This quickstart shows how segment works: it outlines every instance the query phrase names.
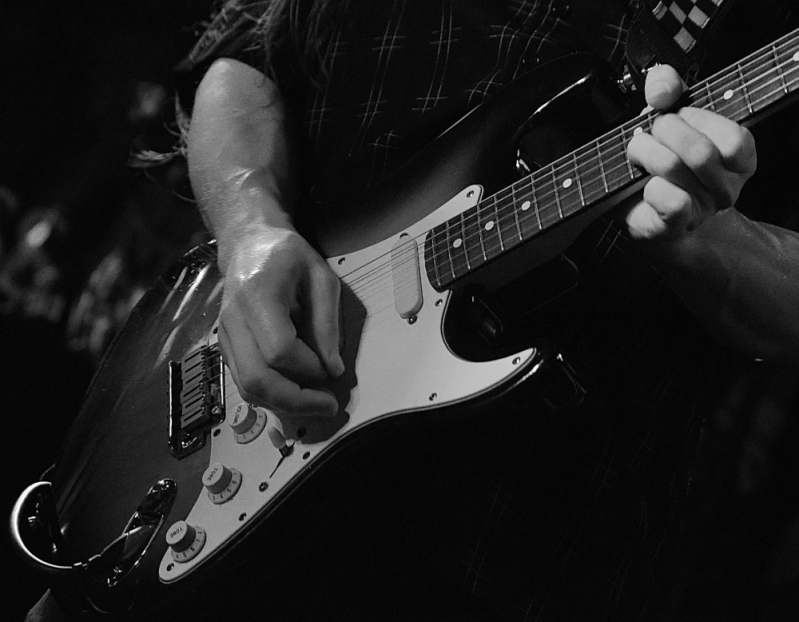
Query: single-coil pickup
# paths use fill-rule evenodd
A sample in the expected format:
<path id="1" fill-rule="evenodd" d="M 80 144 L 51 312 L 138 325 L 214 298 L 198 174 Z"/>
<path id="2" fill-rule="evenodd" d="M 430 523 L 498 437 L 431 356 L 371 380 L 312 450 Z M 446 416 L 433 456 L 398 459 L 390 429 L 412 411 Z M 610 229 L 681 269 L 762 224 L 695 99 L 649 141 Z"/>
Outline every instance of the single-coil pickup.
<path id="1" fill-rule="evenodd" d="M 391 257 L 392 274 L 395 309 L 402 319 L 407 319 L 417 314 L 422 307 L 423 299 L 418 248 L 416 241 L 410 236 L 402 235 L 391 249 Z"/>

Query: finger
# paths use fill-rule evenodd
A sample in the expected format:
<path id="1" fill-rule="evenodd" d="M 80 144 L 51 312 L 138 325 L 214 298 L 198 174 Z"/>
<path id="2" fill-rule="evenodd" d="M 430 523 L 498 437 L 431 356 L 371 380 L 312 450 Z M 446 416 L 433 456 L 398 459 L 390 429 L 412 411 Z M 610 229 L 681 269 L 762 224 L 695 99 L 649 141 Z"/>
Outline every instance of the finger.
<path id="1" fill-rule="evenodd" d="M 268 366 L 252 336 L 246 339 L 246 330 L 236 329 L 230 331 L 221 325 L 220 330 L 220 341 L 228 354 L 226 361 L 242 398 L 246 401 L 279 412 L 294 416 L 334 416 L 338 410 L 338 404 L 332 393 L 319 389 L 302 387 L 297 383 L 287 378 L 278 371 Z"/>
<path id="2" fill-rule="evenodd" d="M 690 195 L 681 188 L 660 177 L 653 177 L 645 186 L 642 199 L 628 213 L 626 217 L 628 228 L 633 238 L 650 240 L 667 238 L 693 226 L 695 211 L 694 203 Z"/>
<path id="3" fill-rule="evenodd" d="M 699 181 L 701 186 L 711 193 L 722 207 L 729 207 L 734 201 L 740 188 L 736 180 L 731 178 L 731 172 L 727 168 L 715 143 L 706 135 L 690 125 L 681 117 L 675 114 L 667 114 L 655 119 L 652 130 L 652 136 L 663 145 L 672 151 L 683 164 Z M 685 177 L 662 175 L 673 182 L 681 185 Z M 696 194 L 700 188 L 690 185 L 682 187 Z"/>
<path id="4" fill-rule="evenodd" d="M 331 376 L 336 377 L 342 374 L 344 370 L 344 365 L 339 352 L 339 308 L 340 286 L 338 279 L 328 268 L 325 263 L 312 275 L 309 288 L 310 308 L 308 341 L 312 349 L 317 353 Z"/>
<path id="5" fill-rule="evenodd" d="M 644 187 L 643 198 L 644 202 L 651 207 L 657 216 L 664 224 L 669 231 L 680 231 L 693 226 L 693 222 L 697 219 L 699 207 L 690 194 L 683 188 L 662 177 L 652 177 Z"/>
<path id="6" fill-rule="evenodd" d="M 683 108 L 677 113 L 687 124 L 708 137 L 714 144 L 725 166 L 730 171 L 750 176 L 755 172 L 757 164 L 757 152 L 754 137 L 748 129 L 722 116 L 707 110 L 695 108 Z"/>
<path id="7" fill-rule="evenodd" d="M 646 101 L 648 105 L 658 110 L 665 110 L 675 105 L 679 99 L 686 87 L 680 76 L 674 68 L 668 65 L 654 65 L 647 73 L 644 92 Z"/>
<path id="8" fill-rule="evenodd" d="M 296 378 L 306 378 L 320 381 L 326 379 L 328 375 L 318 355 L 299 337 L 289 309 L 284 303 L 261 298 L 262 303 L 259 309 L 250 308 L 250 317 L 256 318 L 248 327 L 260 349 L 262 356 L 269 366 L 290 374 Z"/>
<path id="9" fill-rule="evenodd" d="M 676 185 L 684 188 L 690 192 L 702 192 L 701 183 L 694 174 L 675 152 L 651 135 L 643 132 L 634 136 L 628 145 L 627 153 L 631 162 L 642 167 L 651 175 L 663 177 Z"/>

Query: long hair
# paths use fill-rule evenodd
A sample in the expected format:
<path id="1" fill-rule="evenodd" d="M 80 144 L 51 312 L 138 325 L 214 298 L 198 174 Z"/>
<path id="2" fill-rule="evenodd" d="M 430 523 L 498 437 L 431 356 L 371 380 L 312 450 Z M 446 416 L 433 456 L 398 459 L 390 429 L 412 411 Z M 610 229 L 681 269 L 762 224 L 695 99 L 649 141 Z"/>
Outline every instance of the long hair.
<path id="1" fill-rule="evenodd" d="M 327 77 L 329 58 L 325 53 L 337 18 L 344 14 L 339 11 L 347 4 L 348 0 L 262 0 L 259 8 L 260 16 L 255 27 L 255 33 L 263 53 L 265 73 L 280 82 L 299 74 L 310 81 L 314 86 L 319 87 Z M 284 75 L 275 69 L 277 58 L 287 53 L 294 61 L 290 63 L 290 74 Z"/>

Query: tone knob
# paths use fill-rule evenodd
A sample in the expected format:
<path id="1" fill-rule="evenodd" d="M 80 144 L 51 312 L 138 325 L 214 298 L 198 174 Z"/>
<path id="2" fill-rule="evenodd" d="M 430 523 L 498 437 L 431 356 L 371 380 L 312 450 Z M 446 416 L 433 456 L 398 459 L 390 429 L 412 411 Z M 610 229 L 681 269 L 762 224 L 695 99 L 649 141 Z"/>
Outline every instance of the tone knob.
<path id="1" fill-rule="evenodd" d="M 182 520 L 179 520 L 171 526 L 166 535 L 166 540 L 174 560 L 179 563 L 184 563 L 196 557 L 202 549 L 206 541 L 206 533 L 201 527 L 193 526 Z"/>
<path id="2" fill-rule="evenodd" d="M 208 467 L 202 477 L 202 482 L 206 489 L 210 500 L 215 504 L 221 504 L 231 499 L 237 493 L 242 481 L 242 475 L 237 469 L 227 467 L 218 462 L 214 462 Z"/>
<path id="3" fill-rule="evenodd" d="M 233 432 L 235 441 L 240 444 L 244 444 L 253 440 L 259 436 L 266 426 L 266 415 L 248 404 L 242 403 L 236 407 L 230 425 Z"/>

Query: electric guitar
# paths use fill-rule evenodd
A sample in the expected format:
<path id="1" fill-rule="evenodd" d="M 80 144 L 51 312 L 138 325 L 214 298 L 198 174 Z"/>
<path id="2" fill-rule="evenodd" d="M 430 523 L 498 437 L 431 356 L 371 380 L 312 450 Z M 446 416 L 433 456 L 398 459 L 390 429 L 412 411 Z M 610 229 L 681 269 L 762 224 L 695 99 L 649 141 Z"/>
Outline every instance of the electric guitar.
<path id="1" fill-rule="evenodd" d="M 522 140 L 549 123 L 555 111 L 589 102 L 610 109 L 617 89 L 601 64 L 582 54 L 548 63 L 505 87 L 416 156 L 400 173 L 364 199 L 370 209 L 348 206 L 336 210 L 336 220 L 321 223 L 315 241 L 341 280 L 345 374 L 334 387 L 341 408 L 334 418 L 281 419 L 242 400 L 221 359 L 217 342 L 217 318 L 223 289 L 212 244 L 191 251 L 144 296 L 103 360 L 48 481 L 34 483 L 19 498 L 10 521 L 15 546 L 33 566 L 50 576 L 57 598 L 66 608 L 95 614 L 116 613 L 142 619 L 198 596 L 228 569 L 260 549 L 251 543 L 278 539 L 292 507 L 352 448 L 406 424 L 414 426 L 459 417 L 505 398 L 559 363 L 542 347 L 527 346 L 487 360 L 470 360 L 454 352 L 447 337 L 447 316 L 456 312 L 457 294 L 470 284 L 507 281 L 558 254 L 593 220 L 642 186 L 647 175 L 628 161 L 625 148 L 633 134 L 650 129 L 653 113 L 633 118 L 520 179 L 512 170 Z M 799 90 L 799 33 L 794 32 L 689 89 L 690 103 L 748 124 L 788 102 Z"/>

